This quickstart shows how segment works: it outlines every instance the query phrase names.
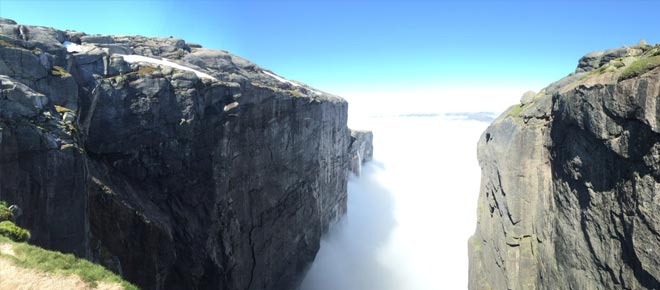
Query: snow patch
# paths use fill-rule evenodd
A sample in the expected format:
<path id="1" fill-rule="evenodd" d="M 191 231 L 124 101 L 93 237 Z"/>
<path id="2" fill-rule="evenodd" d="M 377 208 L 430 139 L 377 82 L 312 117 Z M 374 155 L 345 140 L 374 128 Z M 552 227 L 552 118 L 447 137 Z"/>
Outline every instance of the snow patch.
<path id="1" fill-rule="evenodd" d="M 78 44 L 67 41 L 64 41 L 63 44 L 67 50 L 67 52 L 71 53 L 78 52 L 82 52 L 83 50 L 82 46 Z"/>
<path id="2" fill-rule="evenodd" d="M 199 78 L 205 78 L 213 80 L 217 80 L 216 78 L 210 75 L 194 69 L 189 67 L 184 66 L 180 64 L 175 63 L 165 58 L 159 59 L 138 55 L 132 55 L 116 54 L 114 55 L 122 56 L 124 60 L 129 63 L 144 62 L 153 64 L 158 65 L 168 66 L 176 69 L 188 71 L 195 73 Z"/>
<path id="3" fill-rule="evenodd" d="M 285 83 L 287 83 L 295 87 L 302 87 L 301 85 L 287 80 L 272 73 L 265 71 L 261 71 L 265 74 L 274 78 L 280 82 Z M 311 89 L 306 88 L 310 91 L 316 95 L 320 96 L 322 93 L 318 91 Z"/>
<path id="4" fill-rule="evenodd" d="M 284 83 L 288 83 L 294 86 L 299 87 L 300 87 L 300 85 L 287 80 L 272 73 L 265 71 L 261 71 L 264 73 L 274 78 L 280 82 Z"/>
<path id="5" fill-rule="evenodd" d="M 233 102 L 229 104 L 224 106 L 224 110 L 225 112 L 237 107 L 240 104 L 237 102 Z"/>

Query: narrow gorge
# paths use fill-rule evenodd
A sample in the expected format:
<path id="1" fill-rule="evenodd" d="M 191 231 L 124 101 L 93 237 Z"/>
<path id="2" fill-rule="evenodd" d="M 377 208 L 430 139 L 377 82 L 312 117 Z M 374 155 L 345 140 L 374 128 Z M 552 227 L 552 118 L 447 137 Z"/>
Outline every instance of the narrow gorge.
<path id="1" fill-rule="evenodd" d="M 281 77 L 246 60 L 224 51 L 207 49 L 181 39 L 134 36 L 91 35 L 45 27 L 20 25 L 11 20 L 0 18 L 0 199 L 22 210 L 15 223 L 31 231 L 30 243 L 44 248 L 74 254 L 104 266 L 143 289 L 264 289 L 287 290 L 295 288 L 317 253 L 322 234 L 346 212 L 348 170 L 359 171 L 360 164 L 371 157 L 371 133 L 352 132 L 346 127 L 348 103 L 339 97 Z"/>

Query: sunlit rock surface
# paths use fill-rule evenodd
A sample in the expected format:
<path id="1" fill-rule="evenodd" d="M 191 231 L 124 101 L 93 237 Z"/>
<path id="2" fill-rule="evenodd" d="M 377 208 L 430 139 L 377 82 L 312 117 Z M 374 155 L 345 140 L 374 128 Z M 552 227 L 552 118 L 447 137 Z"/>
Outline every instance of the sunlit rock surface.
<path id="1" fill-rule="evenodd" d="M 1 20 L 0 29 L 0 198 L 24 210 L 17 223 L 33 232 L 31 243 L 50 249 L 73 253 L 104 265 L 144 289 L 293 289 L 318 251 L 321 235 L 346 212 L 347 174 L 354 154 L 372 146 L 361 140 L 357 149 L 346 126 L 348 104 L 341 98 L 280 77 L 248 61 L 223 51 L 205 49 L 176 38 L 94 35 L 43 27 L 19 25 L 10 20 Z"/>
<path id="2" fill-rule="evenodd" d="M 362 164 L 369 161 L 373 159 L 373 135 L 371 131 L 351 130 L 350 149 L 349 155 L 351 158 L 349 162 L 350 171 L 359 176 L 361 173 Z"/>
<path id="3" fill-rule="evenodd" d="M 549 86 L 534 96 L 525 93 L 522 104 L 514 106 L 500 116 L 483 134 L 478 146 L 478 152 L 482 173 L 481 188 L 478 206 L 478 223 L 476 231 L 469 241 L 470 272 L 469 289 L 660 289 L 660 153 L 660 45 L 616 49 L 588 54 L 580 60 L 576 72 Z"/>

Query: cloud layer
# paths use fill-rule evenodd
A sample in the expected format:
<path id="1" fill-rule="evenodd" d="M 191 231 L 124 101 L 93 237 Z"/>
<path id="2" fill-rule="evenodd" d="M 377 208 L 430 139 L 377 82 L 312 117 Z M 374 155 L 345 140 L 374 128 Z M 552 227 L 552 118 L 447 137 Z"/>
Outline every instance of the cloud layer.
<path id="1" fill-rule="evenodd" d="M 476 201 L 478 196 L 480 173 L 476 157 L 476 143 L 488 123 L 439 116 L 435 117 L 393 117 L 364 119 L 352 127 L 372 128 L 374 132 L 375 161 L 365 166 L 361 177 L 349 183 L 348 215 L 326 235 L 316 259 L 303 283 L 302 290 L 404 290 L 465 289 L 467 285 L 467 240 L 476 226 Z"/>

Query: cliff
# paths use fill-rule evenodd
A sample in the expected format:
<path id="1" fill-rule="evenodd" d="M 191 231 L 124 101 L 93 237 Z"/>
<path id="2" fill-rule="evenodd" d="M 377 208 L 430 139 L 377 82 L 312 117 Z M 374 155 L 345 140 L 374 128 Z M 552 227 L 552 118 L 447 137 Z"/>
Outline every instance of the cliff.
<path id="1" fill-rule="evenodd" d="M 641 45 L 591 53 L 581 58 L 575 72 L 537 93 L 526 93 L 521 101 L 499 117 L 483 134 L 477 146 L 482 175 L 478 207 L 478 222 L 476 232 L 469 240 L 469 289 L 660 289 L 660 267 L 660 155 L 660 46 Z"/>
<path id="2" fill-rule="evenodd" d="M 96 35 L 36 26 L 24 26 L 3 18 L 0 22 L 0 198 L 23 209 L 15 223 L 32 231 L 31 244 L 76 255 L 100 263 L 143 289 L 293 289 L 318 250 L 321 234 L 345 213 L 347 176 L 352 149 L 350 132 L 346 126 L 347 103 L 341 98 L 280 77 L 248 61 L 224 51 L 212 50 L 174 38 Z"/>
<path id="3" fill-rule="evenodd" d="M 351 158 L 349 161 L 349 167 L 351 172 L 358 176 L 361 174 L 361 167 L 363 163 L 370 161 L 373 157 L 373 135 L 371 131 L 351 130 L 350 146 L 349 155 Z"/>

